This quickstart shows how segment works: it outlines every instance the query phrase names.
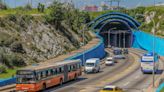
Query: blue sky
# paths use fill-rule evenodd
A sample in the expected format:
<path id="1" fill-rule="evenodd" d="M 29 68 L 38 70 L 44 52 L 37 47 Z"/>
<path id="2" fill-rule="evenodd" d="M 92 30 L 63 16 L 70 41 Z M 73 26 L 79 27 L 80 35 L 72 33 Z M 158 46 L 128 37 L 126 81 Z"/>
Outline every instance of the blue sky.
<path id="1" fill-rule="evenodd" d="M 146 6 L 153 5 L 154 1 L 154 0 L 121 0 L 121 1 L 120 5 L 128 8 L 133 8 L 139 6 Z M 7 3 L 5 4 L 7 4 L 11 7 L 20 6 L 24 5 L 28 3 L 28 1 L 33 1 L 33 6 L 34 6 L 36 7 L 39 2 L 47 4 L 47 5 L 51 3 L 53 0 L 3 0 Z M 108 4 L 110 3 L 106 1 L 110 1 L 108 0 L 72 0 L 74 3 L 76 7 L 81 7 L 85 5 L 92 5 L 90 4 L 100 5 L 102 1 L 103 2 L 104 2 Z M 164 3 L 164 0 L 155 0 L 156 2 L 157 3 Z M 61 1 L 72 1 L 70 0 L 58 0 Z M 116 5 L 116 3 L 113 3 L 113 5 Z M 14 2 L 16 1 L 16 3 Z"/>

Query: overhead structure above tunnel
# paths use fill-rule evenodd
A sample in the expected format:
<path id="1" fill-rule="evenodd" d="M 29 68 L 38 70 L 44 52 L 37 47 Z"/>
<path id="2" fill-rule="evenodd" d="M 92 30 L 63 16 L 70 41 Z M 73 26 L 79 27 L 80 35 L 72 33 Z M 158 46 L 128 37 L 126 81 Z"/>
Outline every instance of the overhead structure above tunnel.
<path id="1" fill-rule="evenodd" d="M 128 48 L 132 46 L 133 40 L 133 36 L 132 32 L 135 30 L 136 31 L 140 25 L 140 23 L 136 21 L 136 20 L 129 16 L 125 14 L 117 12 L 111 12 L 113 13 L 108 13 L 100 16 L 93 20 L 89 25 L 90 26 L 95 30 L 97 30 L 98 34 L 103 37 L 105 46 L 110 46 L 122 48 Z"/>

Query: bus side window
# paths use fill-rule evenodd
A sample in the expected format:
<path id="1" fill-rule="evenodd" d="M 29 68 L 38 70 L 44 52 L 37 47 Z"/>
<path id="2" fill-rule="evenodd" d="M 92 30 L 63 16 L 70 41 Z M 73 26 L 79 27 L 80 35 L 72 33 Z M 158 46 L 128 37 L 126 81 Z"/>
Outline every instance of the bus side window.
<path id="1" fill-rule="evenodd" d="M 61 71 L 63 74 L 64 70 L 64 67 L 61 67 Z"/>
<path id="2" fill-rule="evenodd" d="M 41 73 L 39 71 L 37 74 L 37 80 L 40 80 L 41 78 Z"/>
<path id="3" fill-rule="evenodd" d="M 48 70 L 47 69 L 45 72 L 46 72 L 46 78 L 49 74 Z"/>
<path id="4" fill-rule="evenodd" d="M 55 69 L 57 68 L 53 69 L 53 75 L 57 75 L 57 69 Z"/>
<path id="5" fill-rule="evenodd" d="M 43 76 L 42 75 L 43 78 L 46 77 L 46 71 L 44 71 L 42 72 Z"/>
<path id="6" fill-rule="evenodd" d="M 68 66 L 68 70 L 70 73 L 71 69 L 71 66 L 69 64 Z"/>
<path id="7" fill-rule="evenodd" d="M 50 70 L 51 74 L 52 76 L 53 74 L 53 69 Z"/>
<path id="8" fill-rule="evenodd" d="M 59 74 L 59 68 L 56 68 L 57 74 Z"/>
<path id="9" fill-rule="evenodd" d="M 75 72 L 77 69 L 77 64 L 75 64 L 73 66 Z"/>
<path id="10" fill-rule="evenodd" d="M 62 68 L 60 66 L 59 68 L 59 74 L 63 73 L 62 72 Z"/>
<path id="11" fill-rule="evenodd" d="M 43 78 L 43 72 L 40 72 L 41 78 Z"/>
<path id="12" fill-rule="evenodd" d="M 48 70 L 48 76 L 52 75 L 51 74 L 51 70 Z"/>
<path id="13" fill-rule="evenodd" d="M 75 70 L 74 69 L 73 65 L 71 65 L 71 71 Z"/>

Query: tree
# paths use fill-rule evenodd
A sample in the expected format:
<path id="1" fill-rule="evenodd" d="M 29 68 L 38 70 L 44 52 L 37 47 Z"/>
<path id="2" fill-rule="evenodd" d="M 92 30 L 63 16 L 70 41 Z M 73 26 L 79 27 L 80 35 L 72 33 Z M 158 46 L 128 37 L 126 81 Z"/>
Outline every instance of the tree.
<path id="1" fill-rule="evenodd" d="M 45 6 L 44 4 L 39 3 L 37 8 L 39 12 L 44 12 Z"/>
<path id="2" fill-rule="evenodd" d="M 59 2 L 55 1 L 54 1 L 52 5 L 50 6 L 50 10 L 51 10 L 49 14 L 47 15 L 46 16 L 46 20 L 51 23 L 55 25 L 56 29 L 58 29 L 61 24 L 61 21 L 64 20 L 64 11 L 63 4 Z"/>
<path id="3" fill-rule="evenodd" d="M 1 10 L 6 10 L 7 9 L 7 5 L 1 0 L 0 1 L 0 10 L 3 9 Z"/>

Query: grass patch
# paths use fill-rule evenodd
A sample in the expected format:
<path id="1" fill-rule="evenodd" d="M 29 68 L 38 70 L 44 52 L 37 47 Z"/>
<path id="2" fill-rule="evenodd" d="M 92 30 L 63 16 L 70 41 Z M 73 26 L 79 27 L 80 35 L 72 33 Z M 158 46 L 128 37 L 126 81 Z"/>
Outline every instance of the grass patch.
<path id="1" fill-rule="evenodd" d="M 0 79 L 11 78 L 13 74 L 14 76 L 16 74 L 16 70 L 20 68 L 15 68 L 13 69 L 7 69 L 7 73 L 4 73 L 0 74 Z"/>
<path id="2" fill-rule="evenodd" d="M 164 92 L 164 87 L 163 89 L 159 92 Z"/>
<path id="3" fill-rule="evenodd" d="M 34 14 L 39 15 L 47 14 L 50 10 L 49 9 L 45 9 L 45 12 L 43 13 L 39 12 L 37 9 L 27 10 L 24 11 L 19 9 L 9 9 L 5 10 L 0 10 L 0 17 L 1 17 L 12 14 L 21 13 L 29 15 L 36 15 Z"/>

